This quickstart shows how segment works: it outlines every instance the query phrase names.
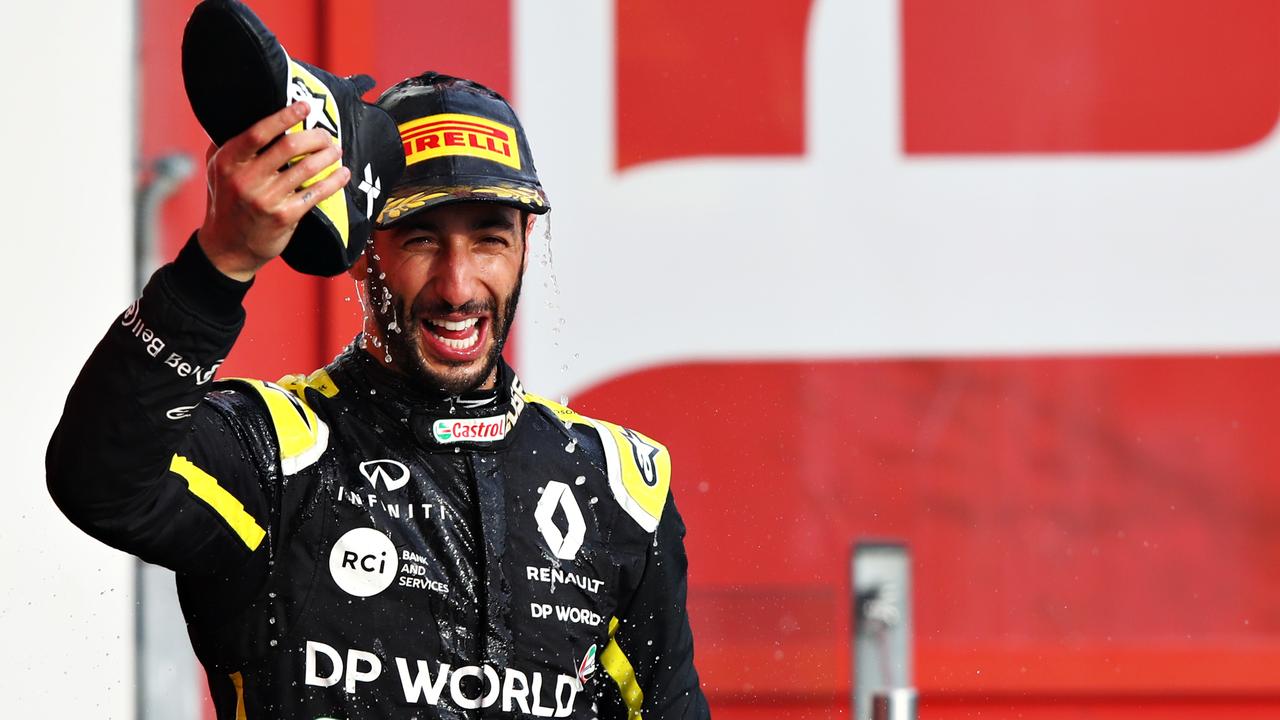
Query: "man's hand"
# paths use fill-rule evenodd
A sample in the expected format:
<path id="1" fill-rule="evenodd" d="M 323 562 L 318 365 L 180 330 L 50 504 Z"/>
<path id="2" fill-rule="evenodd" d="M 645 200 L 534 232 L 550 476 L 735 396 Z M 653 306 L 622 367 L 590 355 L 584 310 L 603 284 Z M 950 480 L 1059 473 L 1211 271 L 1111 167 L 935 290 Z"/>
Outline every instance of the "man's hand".
<path id="1" fill-rule="evenodd" d="M 315 205 L 344 186 L 350 178 L 350 170 L 341 166 L 322 180 L 302 189 L 300 185 L 338 160 L 341 152 L 329 133 L 319 128 L 286 135 L 266 149 L 268 144 L 306 116 L 309 106 L 304 102 L 298 102 L 258 122 L 219 148 L 211 147 L 207 160 L 208 201 L 204 221 L 198 233 L 198 242 L 208 258 L 222 273 L 237 280 L 248 281 L 266 263 L 283 252 L 299 221 Z M 307 157 L 281 171 L 290 158 Z"/>

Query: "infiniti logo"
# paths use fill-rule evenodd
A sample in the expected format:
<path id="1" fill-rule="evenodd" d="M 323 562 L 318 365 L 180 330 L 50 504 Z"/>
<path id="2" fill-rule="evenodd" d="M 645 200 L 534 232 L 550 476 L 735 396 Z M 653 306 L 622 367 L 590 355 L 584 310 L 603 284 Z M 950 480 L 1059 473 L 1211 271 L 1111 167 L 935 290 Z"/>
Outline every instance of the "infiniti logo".
<path id="1" fill-rule="evenodd" d="M 403 487 L 410 479 L 410 470 L 403 464 L 393 459 L 377 459 L 360 463 L 359 471 L 376 490 L 380 480 L 388 491 L 394 491 Z"/>

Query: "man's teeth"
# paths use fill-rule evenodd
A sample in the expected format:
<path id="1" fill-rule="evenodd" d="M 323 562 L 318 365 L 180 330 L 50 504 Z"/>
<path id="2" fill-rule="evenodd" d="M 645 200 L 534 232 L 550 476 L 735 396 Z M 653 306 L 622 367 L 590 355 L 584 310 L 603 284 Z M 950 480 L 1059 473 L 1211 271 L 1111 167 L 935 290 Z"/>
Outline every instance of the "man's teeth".
<path id="1" fill-rule="evenodd" d="M 478 322 L 478 318 L 472 318 L 462 321 L 434 320 L 429 320 L 430 324 L 452 331 L 459 331 L 468 329 L 474 326 Z"/>
<path id="2" fill-rule="evenodd" d="M 479 338 L 479 334 L 475 333 L 464 339 L 457 340 L 443 337 L 436 335 L 436 337 L 448 347 L 459 350 L 464 350 L 470 348 L 478 342 Z"/>
<path id="3" fill-rule="evenodd" d="M 463 338 L 457 339 L 444 337 L 436 333 L 432 333 L 434 337 L 448 347 L 457 350 L 466 350 L 472 347 L 479 341 L 480 335 L 478 331 L 473 331 Z M 479 318 L 471 318 L 463 321 L 435 320 L 429 318 L 428 325 L 455 332 L 475 329 Z"/>

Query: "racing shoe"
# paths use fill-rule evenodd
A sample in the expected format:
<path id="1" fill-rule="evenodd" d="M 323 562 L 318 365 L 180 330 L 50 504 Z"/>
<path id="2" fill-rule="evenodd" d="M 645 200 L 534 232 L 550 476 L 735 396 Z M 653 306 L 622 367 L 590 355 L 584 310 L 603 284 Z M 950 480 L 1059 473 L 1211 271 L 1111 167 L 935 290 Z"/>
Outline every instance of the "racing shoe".
<path id="1" fill-rule="evenodd" d="M 194 114 L 214 143 L 220 146 L 261 119 L 297 101 L 306 101 L 310 107 L 309 115 L 285 133 L 320 127 L 328 131 L 343 151 L 341 161 L 352 173 L 347 186 L 314 207 L 300 222 L 282 256 L 296 271 L 328 277 L 347 270 L 363 251 L 389 192 L 404 170 L 404 156 L 397 126 L 385 111 L 360 99 L 375 83 L 367 76 L 339 77 L 313 65 L 290 58 L 275 36 L 245 4 L 236 0 L 204 0 L 197 5 L 186 25 L 182 46 L 182 66 L 185 88 Z M 302 185 L 312 185 L 340 167 L 339 161 Z"/>

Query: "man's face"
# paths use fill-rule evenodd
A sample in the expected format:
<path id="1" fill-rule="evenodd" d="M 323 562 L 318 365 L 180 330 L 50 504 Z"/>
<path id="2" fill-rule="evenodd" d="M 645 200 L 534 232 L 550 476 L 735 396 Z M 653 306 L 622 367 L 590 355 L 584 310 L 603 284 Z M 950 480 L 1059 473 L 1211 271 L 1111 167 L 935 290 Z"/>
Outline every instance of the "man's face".
<path id="1" fill-rule="evenodd" d="M 481 202 L 452 203 L 418 213 L 387 230 L 377 230 L 362 262 L 352 270 L 365 289 L 367 333 L 380 347 L 367 347 L 373 356 L 428 387 L 454 395 L 493 383 L 495 367 L 516 310 L 532 216 L 522 225 L 522 212 L 506 206 Z"/>

